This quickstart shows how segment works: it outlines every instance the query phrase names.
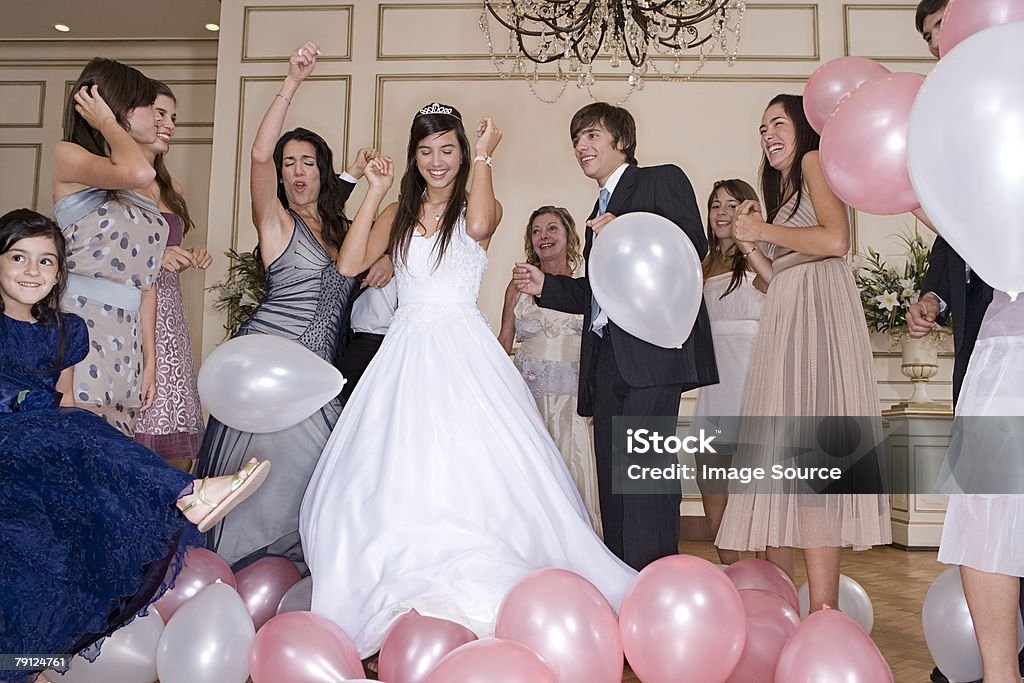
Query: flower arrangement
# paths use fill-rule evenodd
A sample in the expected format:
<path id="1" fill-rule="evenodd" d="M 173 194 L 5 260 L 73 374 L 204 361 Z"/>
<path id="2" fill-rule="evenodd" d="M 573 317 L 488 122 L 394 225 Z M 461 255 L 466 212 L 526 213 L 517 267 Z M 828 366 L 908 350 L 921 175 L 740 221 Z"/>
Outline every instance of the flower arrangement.
<path id="1" fill-rule="evenodd" d="M 868 255 L 858 269 L 855 278 L 859 288 L 866 321 L 871 330 L 900 334 L 906 331 L 906 315 L 910 306 L 918 301 L 928 264 L 929 247 L 920 234 L 915 231 L 914 235 L 903 234 L 895 236 L 906 249 L 907 259 L 901 271 L 883 261 L 880 255 L 872 248 L 868 247 Z M 946 326 L 951 321 L 947 317 Z"/>
<path id="2" fill-rule="evenodd" d="M 226 314 L 226 321 L 224 325 L 226 332 L 225 338 L 233 336 L 242 323 L 246 321 L 265 296 L 266 292 L 265 276 L 262 264 L 258 263 L 253 253 L 239 253 L 232 249 L 224 253 L 230 261 L 226 279 L 211 286 L 208 290 L 217 293 L 217 298 L 213 305 L 215 309 Z"/>

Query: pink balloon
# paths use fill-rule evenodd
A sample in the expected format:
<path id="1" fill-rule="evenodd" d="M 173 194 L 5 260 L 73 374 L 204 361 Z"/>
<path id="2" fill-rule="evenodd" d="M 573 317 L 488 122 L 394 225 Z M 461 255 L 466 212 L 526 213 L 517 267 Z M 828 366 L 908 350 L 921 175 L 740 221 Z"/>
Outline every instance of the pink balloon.
<path id="1" fill-rule="evenodd" d="M 257 633 L 249 654 L 250 675 L 253 683 L 330 683 L 363 678 L 365 674 L 355 646 L 341 628 L 326 618 L 309 612 L 288 612 L 271 618 Z"/>
<path id="2" fill-rule="evenodd" d="M 220 581 L 234 588 L 236 587 L 236 578 L 227 563 L 218 555 L 204 548 L 191 548 L 186 552 L 184 566 L 178 575 L 172 588 L 164 593 L 154 605 L 166 624 L 182 604 L 208 585 Z"/>
<path id="3" fill-rule="evenodd" d="M 922 75 L 910 73 L 896 73 L 865 82 L 838 106 L 826 123 L 821 136 L 820 155 L 823 171 L 832 189 L 841 200 L 857 209 L 873 214 L 890 215 L 911 211 L 920 205 L 912 188 L 907 165 L 907 133 L 912 105 L 924 80 Z"/>
<path id="4" fill-rule="evenodd" d="M 615 613 L 600 591 L 584 578 L 570 571 L 552 568 L 538 571 L 519 581 L 505 597 L 497 617 L 495 635 L 525 644 L 539 654 L 552 670 L 558 683 L 621 683 L 624 668 L 622 644 Z"/>
<path id="5" fill-rule="evenodd" d="M 625 656 L 637 677 L 646 683 L 677 683 L 681 681 L 699 681 L 703 683 L 723 683 L 740 660 L 746 637 L 746 617 L 739 593 L 727 576 L 712 563 L 692 556 L 678 555 L 661 558 L 650 564 L 641 571 L 624 597 L 619 620 Z"/>
<path id="6" fill-rule="evenodd" d="M 730 578 L 738 590 L 753 589 L 767 591 L 780 597 L 799 614 L 799 603 L 796 587 L 785 571 L 769 561 L 753 558 L 737 561 L 724 570 L 726 575 Z"/>
<path id="7" fill-rule="evenodd" d="M 944 57 L 954 47 L 968 37 L 986 28 L 1024 20 L 1024 4 L 1019 0 L 951 0 L 944 13 L 939 36 L 940 57 Z"/>
<path id="8" fill-rule="evenodd" d="M 790 638 L 783 649 L 775 673 L 775 680 L 790 683 L 878 683 L 891 680 L 890 670 L 884 658 L 872 640 L 855 621 L 838 610 L 831 609 L 826 606 L 808 617 Z"/>
<path id="9" fill-rule="evenodd" d="M 821 133 L 826 120 L 843 98 L 864 82 L 891 73 L 889 69 L 871 59 L 855 56 L 847 56 L 830 60 L 815 71 L 808 80 L 803 96 L 804 111 L 811 126 L 816 132 Z"/>
<path id="10" fill-rule="evenodd" d="M 784 599 L 773 593 L 763 590 L 745 589 L 740 592 L 747 618 L 747 637 L 743 652 L 739 662 L 726 683 L 748 683 L 752 681 L 760 681 L 764 683 L 773 683 L 775 669 L 782 651 L 787 641 L 800 625 L 799 614 Z"/>
<path id="11" fill-rule="evenodd" d="M 285 593 L 300 580 L 301 576 L 294 564 L 286 558 L 277 556 L 264 556 L 242 569 L 236 575 L 237 589 L 253 619 L 257 631 L 274 616 Z"/>
<path id="12" fill-rule="evenodd" d="M 426 678 L 424 683 L 555 683 L 554 674 L 538 654 L 523 644 L 499 638 L 488 638 L 463 645 L 444 657 Z"/>
<path id="13" fill-rule="evenodd" d="M 380 680 L 390 683 L 422 683 L 430 672 L 442 658 L 460 646 L 476 640 L 477 636 L 466 627 L 447 620 L 420 615 L 415 609 L 399 618 L 391 628 L 383 642 L 378 661 L 378 669 Z"/>

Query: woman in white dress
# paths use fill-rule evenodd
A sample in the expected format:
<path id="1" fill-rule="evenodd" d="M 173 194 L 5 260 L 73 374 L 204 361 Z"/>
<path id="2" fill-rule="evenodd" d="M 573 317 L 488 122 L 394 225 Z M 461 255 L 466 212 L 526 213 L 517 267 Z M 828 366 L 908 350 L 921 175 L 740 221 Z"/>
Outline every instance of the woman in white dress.
<path id="1" fill-rule="evenodd" d="M 508 354 L 517 339 L 520 344 L 513 361 L 526 381 L 551 435 L 558 447 L 586 506 L 594 530 L 601 537 L 602 532 L 592 419 L 578 415 L 577 408 L 580 351 L 582 340 L 583 316 L 539 307 L 532 295 L 520 293 L 511 280 L 506 290 L 498 340 Z M 580 241 L 573 218 L 564 207 L 543 206 L 533 211 L 526 226 L 525 241 L 526 261 L 549 274 L 572 276 L 582 263 Z"/>
<path id="2" fill-rule="evenodd" d="M 973 620 L 983 662 L 983 678 L 986 683 L 1019 683 L 1016 624 L 1020 583 L 1019 578 L 1024 576 L 1024 471 L 1024 436 L 1020 428 L 1024 402 L 1024 299 L 1011 300 L 1007 293 L 996 291 L 986 312 L 957 403 L 953 438 L 939 480 L 939 489 L 950 495 L 938 557 L 940 562 L 959 565 L 964 590 Z"/>
<path id="3" fill-rule="evenodd" d="M 767 284 L 748 268 L 745 256 L 732 237 L 737 208 L 745 201 L 759 201 L 755 189 L 741 179 L 716 180 L 708 200 L 707 234 L 709 249 L 703 264 L 704 296 L 711 322 L 717 366 L 719 371 L 719 383 L 701 388 L 693 411 L 693 430 L 721 429 L 715 444 L 735 444 L 738 438 L 745 388 Z M 720 482 L 715 485 L 698 479 L 704 510 L 712 534 L 717 537 L 728 500 L 727 488 Z M 719 448 L 719 455 L 697 456 L 698 463 L 713 466 L 727 465 L 732 449 Z M 719 548 L 718 553 L 721 564 L 731 564 L 741 559 L 738 551 Z"/>
<path id="4" fill-rule="evenodd" d="M 302 505 L 299 526 L 313 580 L 312 611 L 332 619 L 351 635 L 362 657 L 377 651 L 391 623 L 410 609 L 463 624 L 482 636 L 491 634 L 501 600 L 518 580 L 543 567 L 560 567 L 585 576 L 618 608 L 635 572 L 612 555 L 593 532 L 579 494 L 523 380 L 475 305 L 487 261 L 486 248 L 502 213 L 493 193 L 490 158 L 502 135 L 489 118 L 481 122 L 473 160 L 459 112 L 434 102 L 414 116 L 399 201 L 388 206 L 372 226 L 373 213 L 391 186 L 391 159 L 375 159 L 367 168 L 370 190 L 340 250 L 340 272 L 358 274 L 388 250 L 394 260 L 400 303 L 381 348 L 351 396 L 312 477 Z M 471 165 L 473 194 L 465 192 Z"/>

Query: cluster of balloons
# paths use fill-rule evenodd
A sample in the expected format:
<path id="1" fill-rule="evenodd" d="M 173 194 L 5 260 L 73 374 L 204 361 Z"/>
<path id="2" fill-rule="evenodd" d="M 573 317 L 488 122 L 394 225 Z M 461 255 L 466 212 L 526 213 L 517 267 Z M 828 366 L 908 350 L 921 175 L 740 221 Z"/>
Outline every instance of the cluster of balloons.
<path id="1" fill-rule="evenodd" d="M 769 561 L 742 560 L 723 571 L 707 561 L 690 556 L 673 556 L 660 559 L 642 570 L 624 597 L 619 618 L 601 593 L 584 578 L 563 569 L 545 569 L 525 577 L 510 590 L 499 609 L 493 637 L 481 640 L 464 626 L 411 611 L 399 618 L 386 635 L 378 659 L 379 682 L 399 683 L 620 683 L 626 660 L 644 683 L 674 683 L 683 679 L 708 683 L 745 683 L 756 680 L 807 683 L 829 680 L 857 683 L 891 682 L 888 666 L 863 628 L 837 609 L 817 612 L 801 624 L 797 591 L 787 575 Z M 76 656 L 67 674 L 46 673 L 51 682 L 176 683 L 277 683 L 335 683 L 366 680 L 359 656 L 350 638 L 333 622 L 310 612 L 311 584 L 284 558 L 267 555 L 234 573 L 221 558 L 206 549 L 192 549 L 175 585 L 143 616 L 105 640 L 100 657 L 91 662 Z"/>
<path id="2" fill-rule="evenodd" d="M 913 73 L 892 73 L 885 67 L 864 57 L 844 57 L 827 62 L 810 77 L 804 92 L 804 106 L 809 122 L 821 135 L 821 162 L 830 186 L 843 201 L 857 209 L 875 214 L 892 215 L 922 208 L 946 241 L 994 288 L 1013 293 L 1024 290 L 1024 215 L 1003 209 L 1005 199 L 1024 193 L 1024 178 L 1019 161 L 1024 155 L 1024 96 L 1019 65 L 1024 62 L 1024 4 L 1018 0 L 951 0 L 945 13 L 939 37 L 941 58 L 927 78 Z"/>
<path id="3" fill-rule="evenodd" d="M 210 413 L 224 425 L 250 433 L 265 433 L 281 431 L 300 423 L 337 396 L 346 381 L 337 369 L 298 342 L 267 334 L 251 334 L 232 339 L 218 346 L 202 364 L 197 380 L 199 394 Z"/>

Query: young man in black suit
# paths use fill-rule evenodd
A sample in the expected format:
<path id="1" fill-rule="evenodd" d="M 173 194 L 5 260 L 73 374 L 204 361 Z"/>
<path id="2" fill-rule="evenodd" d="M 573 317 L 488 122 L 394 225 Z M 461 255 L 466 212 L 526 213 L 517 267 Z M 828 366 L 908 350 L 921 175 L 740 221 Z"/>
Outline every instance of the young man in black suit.
<path id="1" fill-rule="evenodd" d="M 645 419 L 665 437 L 675 433 L 680 395 L 684 391 L 719 382 L 708 316 L 703 302 L 689 339 L 678 349 L 665 349 L 646 342 L 619 328 L 595 303 L 588 278 L 548 275 L 527 264 L 516 264 L 514 279 L 519 290 L 536 296 L 539 306 L 584 315 L 584 330 L 581 351 L 578 410 L 581 415 L 594 417 L 595 441 L 601 511 L 606 546 L 635 569 L 678 551 L 680 490 L 678 482 L 661 493 L 615 494 L 613 483 L 621 473 L 613 455 L 613 444 L 621 450 L 625 435 L 613 433 L 613 418 L 625 416 Z M 701 259 L 707 254 L 707 242 L 694 192 L 685 172 L 673 165 L 640 168 L 636 165 L 636 125 L 629 111 L 600 101 L 583 107 L 572 117 L 570 132 L 576 158 L 585 175 L 599 185 L 598 199 L 587 223 L 584 257 L 588 259 L 595 238 L 614 217 L 633 212 L 649 212 L 665 217 L 677 225 L 693 243 Z M 664 466 L 676 461 L 675 457 L 650 459 L 651 465 Z"/>
<path id="2" fill-rule="evenodd" d="M 979 278 L 941 236 L 937 236 L 933 244 L 920 300 L 908 309 L 907 322 L 911 338 L 921 338 L 953 314 L 954 365 L 952 376 L 954 406 L 957 400 L 987 307 L 992 299 L 992 288 Z M 935 58 L 939 59 L 939 35 L 948 0 L 921 0 L 917 7 L 915 19 L 916 27 Z M 947 678 L 936 666 L 931 675 L 931 683 L 949 683 Z M 915 215 L 930 228 L 934 228 L 922 210 L 916 210 Z"/>

